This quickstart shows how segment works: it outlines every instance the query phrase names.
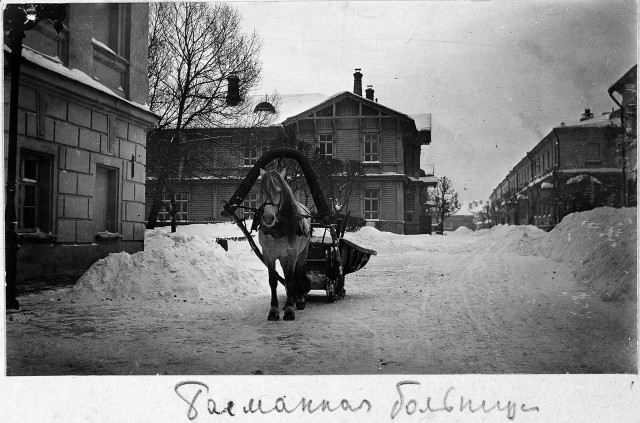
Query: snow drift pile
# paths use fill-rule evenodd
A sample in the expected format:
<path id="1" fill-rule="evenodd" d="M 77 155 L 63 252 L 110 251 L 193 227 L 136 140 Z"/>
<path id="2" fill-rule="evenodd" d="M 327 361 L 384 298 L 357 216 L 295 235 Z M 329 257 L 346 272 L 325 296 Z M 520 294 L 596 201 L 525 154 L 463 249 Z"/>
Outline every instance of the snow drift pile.
<path id="1" fill-rule="evenodd" d="M 251 263 L 239 265 L 238 251 L 227 252 L 215 242 L 215 238 L 205 239 L 180 232 L 174 234 L 159 230 L 145 232 L 145 250 L 131 255 L 125 252 L 113 254 L 95 263 L 80 279 L 69 296 L 95 297 L 114 299 L 148 298 L 152 297 L 203 300 L 230 298 L 263 291 L 267 273 Z"/>
<path id="2" fill-rule="evenodd" d="M 505 225 L 501 224 L 488 229 L 481 230 L 476 232 L 480 239 L 475 245 L 475 252 L 481 252 L 485 251 L 493 253 L 515 253 L 519 255 L 531 255 L 536 253 L 539 240 L 545 237 L 546 233 L 543 230 L 531 225 Z"/>
<path id="3" fill-rule="evenodd" d="M 408 236 L 395 234 L 390 232 L 383 232 L 371 226 L 365 226 L 354 232 L 346 232 L 344 238 L 364 248 L 374 250 L 379 254 L 392 254 L 427 249 L 430 243 L 430 237 L 427 235 L 414 235 Z"/>
<path id="4" fill-rule="evenodd" d="M 542 255 L 557 261 L 561 261 L 574 266 L 574 276 L 577 280 L 585 282 L 605 299 L 635 298 L 637 287 L 637 208 L 616 209 L 607 207 L 603 207 L 589 211 L 568 215 L 549 233 L 540 242 L 539 250 Z"/>
<path id="5" fill-rule="evenodd" d="M 120 299 L 155 298 L 233 302 L 238 296 L 269 292 L 267 270 L 251 250 L 246 240 L 240 240 L 242 233 L 234 224 L 228 224 L 179 226 L 177 233 L 172 234 L 165 228 L 146 232 L 145 251 L 133 254 L 123 253 L 112 254 L 94 264 L 66 294 L 74 298 Z M 344 237 L 362 247 L 376 250 L 379 255 L 401 254 L 406 252 L 457 254 L 486 254 L 489 261 L 492 254 L 540 255 L 565 263 L 573 269 L 575 278 L 588 284 L 605 299 L 634 298 L 636 293 L 637 257 L 636 251 L 637 237 L 636 209 L 615 209 L 606 207 L 566 216 L 554 230 L 548 233 L 534 226 L 498 225 L 492 228 L 469 233 L 465 230 L 459 230 L 446 236 L 424 235 L 405 236 L 381 231 L 367 226 L 354 233 L 347 233 Z M 229 252 L 215 242 L 217 237 L 239 239 L 229 242 Z"/>

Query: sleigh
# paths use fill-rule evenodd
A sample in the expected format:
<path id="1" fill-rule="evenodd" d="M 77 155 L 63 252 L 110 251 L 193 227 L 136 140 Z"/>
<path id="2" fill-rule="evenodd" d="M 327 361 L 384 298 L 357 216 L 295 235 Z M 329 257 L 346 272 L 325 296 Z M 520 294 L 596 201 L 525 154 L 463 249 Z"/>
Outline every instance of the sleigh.
<path id="1" fill-rule="evenodd" d="M 289 148 L 278 148 L 269 151 L 259 158 L 240 185 L 229 202 L 224 205 L 223 215 L 232 219 L 244 234 L 255 254 L 264 262 L 262 254 L 252 237 L 244 219 L 235 214 L 238 208 L 246 208 L 241 205 L 260 175 L 260 171 L 270 162 L 275 159 L 284 158 L 293 159 L 300 165 L 309 186 L 317 211 L 311 214 L 312 224 L 312 230 L 307 259 L 305 265 L 305 272 L 310 281 L 310 290 L 325 290 L 328 301 L 332 302 L 345 297 L 345 276 L 361 269 L 366 265 L 372 255 L 377 255 L 376 251 L 364 248 L 344 238 L 346 225 L 328 206 L 314 172 L 307 158 L 297 150 Z M 284 284 L 283 278 L 278 274 L 278 279 Z"/>

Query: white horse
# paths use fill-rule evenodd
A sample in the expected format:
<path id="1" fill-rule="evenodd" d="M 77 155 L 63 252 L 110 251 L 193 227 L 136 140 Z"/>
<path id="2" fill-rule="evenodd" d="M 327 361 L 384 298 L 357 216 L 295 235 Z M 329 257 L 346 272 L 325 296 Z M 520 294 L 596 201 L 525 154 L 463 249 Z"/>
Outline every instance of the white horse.
<path id="1" fill-rule="evenodd" d="M 310 289 L 310 282 L 306 275 L 304 268 L 307 256 L 310 238 L 311 226 L 308 208 L 296 201 L 292 190 L 284 178 L 284 173 L 279 173 L 273 170 L 269 171 L 261 170 L 262 180 L 260 190 L 260 199 L 261 205 L 255 218 L 260 220 L 258 238 L 269 274 L 269 282 L 271 289 L 271 306 L 268 316 L 268 320 L 279 320 L 279 313 L 277 293 L 278 278 L 275 263 L 279 258 L 284 275 L 287 298 L 284 308 L 283 320 L 295 320 L 295 312 L 292 306 L 295 300 L 297 310 L 305 309 L 305 295 Z"/>

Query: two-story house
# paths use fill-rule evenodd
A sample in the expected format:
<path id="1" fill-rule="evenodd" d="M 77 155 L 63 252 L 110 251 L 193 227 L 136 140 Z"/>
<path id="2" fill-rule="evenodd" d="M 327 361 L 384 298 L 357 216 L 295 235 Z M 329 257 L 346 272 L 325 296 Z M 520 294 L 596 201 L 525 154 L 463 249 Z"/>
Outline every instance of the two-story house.
<path id="1" fill-rule="evenodd" d="M 142 250 L 144 246 L 144 221 L 146 132 L 158 122 L 146 105 L 148 92 L 147 58 L 148 3 L 72 3 L 67 5 L 63 30 L 57 34 L 51 21 L 43 20 L 26 33 L 23 43 L 18 105 L 17 186 L 16 204 L 18 240 L 18 279 L 82 272 L 94 262 L 112 252 Z M 5 37 L 4 109 L 5 123 L 5 165 L 9 159 L 7 155 L 9 105 L 11 74 L 8 70 L 9 50 Z"/>
<path id="2" fill-rule="evenodd" d="M 221 221 L 222 204 L 230 199 L 241 179 L 266 149 L 276 145 L 293 145 L 294 141 L 308 143 L 325 157 L 362 162 L 365 170 L 361 190 L 352 192 L 349 202 L 350 215 L 365 218 L 368 223 L 388 232 L 412 234 L 420 232 L 420 195 L 423 190 L 438 183 L 433 175 L 428 176 L 419 168 L 421 147 L 431 142 L 430 115 L 409 116 L 379 104 L 374 98 L 374 91 L 370 86 L 366 91 L 366 97 L 362 97 L 362 74 L 356 69 L 353 92 L 343 92 L 323 99 L 312 105 L 301 100 L 301 96 L 292 97 L 300 105 L 296 108 L 287 103 L 283 108 L 291 113 L 280 125 L 259 128 L 193 129 L 183 131 L 184 142 L 192 144 L 192 149 L 202 156 L 206 150 L 215 157 L 216 169 L 208 175 L 197 175 L 182 183 L 176 196 L 183 203 L 178 206 L 181 220 L 200 221 L 204 220 Z M 246 199 L 246 206 L 257 206 L 258 192 L 255 186 Z M 150 211 L 151 199 L 147 198 L 147 211 Z M 166 211 L 159 217 L 169 219 Z"/>

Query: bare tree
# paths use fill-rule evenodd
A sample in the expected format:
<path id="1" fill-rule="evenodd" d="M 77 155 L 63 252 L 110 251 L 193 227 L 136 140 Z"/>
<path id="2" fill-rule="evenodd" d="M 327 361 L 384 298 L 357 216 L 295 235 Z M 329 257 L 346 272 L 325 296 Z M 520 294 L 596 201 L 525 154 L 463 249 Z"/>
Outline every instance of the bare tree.
<path id="1" fill-rule="evenodd" d="M 444 176 L 439 178 L 436 186 L 429 194 L 429 198 L 435 205 L 436 222 L 438 226 L 438 233 L 443 233 L 444 225 L 444 221 L 450 216 L 460 209 L 461 206 L 458 200 L 458 193 L 453 188 L 451 180 Z"/>
<path id="2" fill-rule="evenodd" d="M 206 169 L 214 169 L 213 160 L 204 155 L 187 154 L 191 149 L 185 147 L 186 140 L 182 133 L 184 129 L 224 127 L 258 124 L 263 114 L 251 114 L 252 103 L 244 102 L 232 107 L 227 101 L 228 78 L 233 75 L 240 76 L 239 91 L 242 98 L 259 82 L 261 66 L 258 60 L 261 43 L 256 33 L 244 34 L 240 28 L 241 18 L 238 12 L 228 3 L 159 2 L 150 4 L 148 52 L 149 58 L 149 108 L 161 118 L 158 125 L 148 136 L 156 151 L 150 151 L 147 172 L 153 187 L 153 203 L 148 219 L 147 228 L 155 227 L 164 192 L 171 193 L 171 205 L 175 204 L 173 187 L 181 183 L 185 178 L 204 173 Z M 170 212 L 175 213 L 175 207 L 171 207 Z"/>

